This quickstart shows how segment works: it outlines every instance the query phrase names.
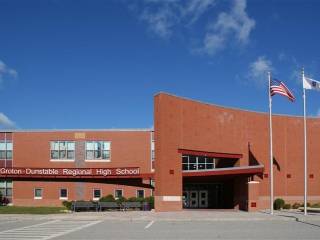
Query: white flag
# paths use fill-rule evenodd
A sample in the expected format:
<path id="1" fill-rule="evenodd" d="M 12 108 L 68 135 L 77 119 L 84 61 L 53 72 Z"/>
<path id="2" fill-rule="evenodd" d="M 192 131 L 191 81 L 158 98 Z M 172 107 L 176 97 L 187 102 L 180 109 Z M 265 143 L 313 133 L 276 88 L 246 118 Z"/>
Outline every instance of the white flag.
<path id="1" fill-rule="evenodd" d="M 320 90 L 320 82 L 312 79 L 310 78 L 304 77 L 303 80 L 303 88 L 306 89 L 311 89 Z"/>

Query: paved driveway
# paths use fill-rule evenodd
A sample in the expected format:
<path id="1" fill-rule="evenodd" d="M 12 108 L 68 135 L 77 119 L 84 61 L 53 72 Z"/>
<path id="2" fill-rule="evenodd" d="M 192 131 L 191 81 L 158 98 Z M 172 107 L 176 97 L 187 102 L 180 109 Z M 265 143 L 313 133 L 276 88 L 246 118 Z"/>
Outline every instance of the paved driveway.
<path id="1" fill-rule="evenodd" d="M 131 213 L 109 213 L 97 214 L 85 213 L 61 215 L 34 216 L 28 215 L 0 217 L 0 239 L 5 239 L 10 240 L 17 239 L 55 239 L 76 240 L 87 239 L 93 240 L 100 239 L 320 239 L 320 215 L 316 215 L 305 217 L 300 215 L 289 213 L 279 213 L 275 216 L 271 216 L 264 214 L 254 214 L 237 212 L 231 213 L 200 213 L 196 212 L 184 213 L 163 213 L 159 214 L 153 213 L 129 212 Z"/>

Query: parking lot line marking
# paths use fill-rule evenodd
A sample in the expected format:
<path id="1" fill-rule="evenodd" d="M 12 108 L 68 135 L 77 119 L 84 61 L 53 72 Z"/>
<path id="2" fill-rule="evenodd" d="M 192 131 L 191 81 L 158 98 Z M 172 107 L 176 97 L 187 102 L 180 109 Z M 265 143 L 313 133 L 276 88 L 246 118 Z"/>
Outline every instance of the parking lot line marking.
<path id="1" fill-rule="evenodd" d="M 0 222 L 0 225 L 3 225 L 17 222 L 21 222 L 23 220 L 12 220 L 8 221 L 4 221 Z"/>
<path id="2" fill-rule="evenodd" d="M 147 229 L 152 226 L 152 224 L 156 221 L 153 220 L 147 224 L 144 229 Z"/>
<path id="3" fill-rule="evenodd" d="M 43 238 L 43 240 L 46 240 L 54 238 L 68 234 L 72 232 L 74 232 L 91 226 L 102 222 L 102 220 L 98 221 L 96 221 L 90 222 L 84 225 L 74 228 L 71 229 L 67 231 L 63 232 L 53 235 L 50 236 L 46 238 Z"/>
<path id="4" fill-rule="evenodd" d="M 43 223 L 31 225 L 25 227 L 12 229 L 4 231 L 0 231 L 0 239 L 6 240 L 13 239 L 17 240 L 20 239 L 45 240 L 50 239 L 68 234 L 96 224 L 103 221 L 67 221 L 55 220 L 53 221 L 48 221 Z"/>
<path id="5" fill-rule="evenodd" d="M 27 229 L 31 227 L 35 227 L 44 225 L 57 222 L 59 220 L 53 220 L 51 221 L 50 221 L 42 223 L 31 225 L 24 227 L 16 229 L 11 229 L 3 231 L 0 231 L 0 234 L 7 233 L 5 232 L 10 232 L 16 230 L 18 230 Z"/>

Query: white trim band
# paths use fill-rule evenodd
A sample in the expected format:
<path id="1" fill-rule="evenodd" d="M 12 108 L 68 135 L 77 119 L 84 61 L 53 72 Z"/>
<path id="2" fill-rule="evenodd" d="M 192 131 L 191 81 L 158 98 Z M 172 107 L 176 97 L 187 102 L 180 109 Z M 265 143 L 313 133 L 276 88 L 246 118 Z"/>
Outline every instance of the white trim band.
<path id="1" fill-rule="evenodd" d="M 164 201 L 171 201 L 176 202 L 181 201 L 181 196 L 163 196 L 162 199 Z"/>

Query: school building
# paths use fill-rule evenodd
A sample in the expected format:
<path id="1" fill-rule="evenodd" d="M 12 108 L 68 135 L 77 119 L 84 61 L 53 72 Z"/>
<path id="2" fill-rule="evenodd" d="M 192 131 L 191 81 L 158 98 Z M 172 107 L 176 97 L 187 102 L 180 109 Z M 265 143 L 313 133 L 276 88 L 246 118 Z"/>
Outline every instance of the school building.
<path id="1" fill-rule="evenodd" d="M 140 197 L 155 196 L 155 211 L 179 211 L 185 209 L 238 209 L 252 211 L 269 208 L 269 158 L 269 114 L 223 107 L 179 97 L 165 93 L 160 93 L 154 96 L 154 129 L 60 130 L 17 130 L 0 132 L 0 190 L 15 206 L 60 206 L 63 200 L 96 200 L 105 195 L 112 194 L 116 197 Z M 304 183 L 303 117 L 273 115 L 274 182 L 275 197 L 281 198 L 290 203 L 303 203 Z M 317 151 L 320 134 L 320 118 L 307 118 L 308 150 L 308 199 L 310 203 L 320 202 L 320 163 Z"/>

